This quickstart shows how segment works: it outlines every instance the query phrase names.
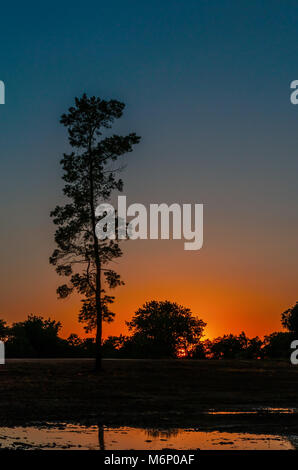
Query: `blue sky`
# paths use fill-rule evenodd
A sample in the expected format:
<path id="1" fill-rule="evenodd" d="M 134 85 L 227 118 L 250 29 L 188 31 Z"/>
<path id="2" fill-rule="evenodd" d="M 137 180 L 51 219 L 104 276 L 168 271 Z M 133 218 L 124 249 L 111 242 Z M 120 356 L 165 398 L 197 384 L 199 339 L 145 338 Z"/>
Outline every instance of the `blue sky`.
<path id="1" fill-rule="evenodd" d="M 186 279 L 188 270 L 206 270 L 211 281 L 219 271 L 224 278 L 227 264 L 233 258 L 233 270 L 245 270 L 253 258 L 258 287 L 265 277 L 266 299 L 272 290 L 281 289 L 273 316 L 275 326 L 280 309 L 296 300 L 297 269 L 293 260 L 297 254 L 297 188 L 298 108 L 290 103 L 290 82 L 298 77 L 298 31 L 297 27 L 298 5 L 296 1 L 156 1 L 145 2 L 129 1 L 87 2 L 21 2 L 2 5 L 0 39 L 0 79 L 6 83 L 6 104 L 0 107 L 0 199 L 2 262 L 2 288 L 0 306 L 3 316 L 12 320 L 25 317 L 29 308 L 50 314 L 62 308 L 57 306 L 54 287 L 57 280 L 48 263 L 48 256 L 53 246 L 53 229 L 48 213 L 59 201 L 61 190 L 59 160 L 67 145 L 65 129 L 59 124 L 59 116 L 73 103 L 73 98 L 85 92 L 107 98 L 116 98 L 128 104 L 125 115 L 115 128 L 120 132 L 135 131 L 143 137 L 137 150 L 129 156 L 124 176 L 125 192 L 133 202 L 196 202 L 205 204 L 205 261 L 180 259 L 181 282 Z M 157 246 L 144 247 L 149 258 Z M 207 314 L 215 321 L 219 312 L 215 309 Z M 264 298 L 256 310 L 262 311 Z M 127 249 L 133 256 L 134 246 Z M 18 298 L 13 298 L 17 286 Z"/>

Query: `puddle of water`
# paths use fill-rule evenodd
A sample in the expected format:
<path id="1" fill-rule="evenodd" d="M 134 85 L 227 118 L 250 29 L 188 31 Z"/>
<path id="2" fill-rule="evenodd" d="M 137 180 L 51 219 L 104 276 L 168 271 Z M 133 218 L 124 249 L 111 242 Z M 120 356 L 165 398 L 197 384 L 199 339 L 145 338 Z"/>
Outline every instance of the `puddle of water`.
<path id="1" fill-rule="evenodd" d="M 282 408 L 264 407 L 261 407 L 250 410 L 232 411 L 223 411 L 209 410 L 203 414 L 214 415 L 235 415 L 250 414 L 248 415 L 255 414 L 265 413 L 276 414 L 288 414 L 297 413 L 297 409 L 295 408 Z"/>
<path id="2" fill-rule="evenodd" d="M 257 408 L 258 411 L 272 413 L 282 414 L 297 413 L 297 409 L 295 408 L 275 408 L 271 407 L 265 408 L 267 407 L 263 407 L 261 408 Z"/>
<path id="3" fill-rule="evenodd" d="M 298 441 L 298 436 L 287 436 L 264 434 L 238 433 L 213 431 L 204 432 L 193 428 L 189 429 L 170 429 L 166 430 L 125 427 L 114 428 L 106 427 L 74 425 L 68 424 L 57 425 L 49 424 L 50 427 L 28 427 L 0 428 L 0 448 L 21 449 L 85 449 L 128 450 L 132 449 L 139 450 L 180 449 L 193 449 L 210 450 L 214 449 L 241 450 L 286 450 L 295 449 Z"/>
<path id="4" fill-rule="evenodd" d="M 210 410 L 206 412 L 204 412 L 204 414 L 213 415 L 235 415 L 252 414 L 258 414 L 258 412 L 257 410 L 253 411 L 216 411 Z"/>

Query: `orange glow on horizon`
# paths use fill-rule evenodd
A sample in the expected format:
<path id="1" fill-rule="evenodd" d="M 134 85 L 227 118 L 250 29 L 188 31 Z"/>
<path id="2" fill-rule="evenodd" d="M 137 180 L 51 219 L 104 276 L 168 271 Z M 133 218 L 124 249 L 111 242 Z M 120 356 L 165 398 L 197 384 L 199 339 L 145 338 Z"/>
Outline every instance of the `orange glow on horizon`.
<path id="1" fill-rule="evenodd" d="M 279 261 L 271 257 L 265 258 L 264 253 L 252 256 L 248 249 L 236 252 L 227 249 L 224 256 L 218 247 L 212 251 L 208 246 L 197 252 L 185 252 L 178 241 L 160 242 L 147 241 L 141 242 L 135 241 L 125 243 L 124 255 L 117 263 L 116 267 L 126 284 L 112 292 L 117 299 L 111 309 L 117 314 L 114 323 L 103 325 L 103 336 L 129 334 L 125 321 L 130 320 L 137 309 L 147 301 L 154 300 L 169 300 L 190 308 L 194 315 L 204 320 L 207 324 L 204 338 L 212 338 L 230 333 L 238 334 L 243 330 L 249 337 L 258 336 L 262 337 L 275 331 L 281 331 L 280 314 L 296 302 L 296 272 L 287 277 L 281 275 L 287 268 L 285 263 L 281 272 Z M 76 296 L 63 300 L 57 300 L 55 289 L 61 280 L 48 265 L 45 258 L 42 270 L 31 268 L 31 280 L 24 279 L 16 296 L 14 284 L 3 278 L 3 287 L 6 297 L 2 303 L 0 316 L 10 323 L 24 320 L 29 313 L 50 317 L 62 323 L 61 336 L 66 337 L 71 333 L 76 333 L 82 337 L 95 335 L 85 333 L 83 325 L 78 323 L 78 313 L 80 306 L 80 299 Z M 33 290 L 35 285 L 41 286 L 38 291 Z"/>

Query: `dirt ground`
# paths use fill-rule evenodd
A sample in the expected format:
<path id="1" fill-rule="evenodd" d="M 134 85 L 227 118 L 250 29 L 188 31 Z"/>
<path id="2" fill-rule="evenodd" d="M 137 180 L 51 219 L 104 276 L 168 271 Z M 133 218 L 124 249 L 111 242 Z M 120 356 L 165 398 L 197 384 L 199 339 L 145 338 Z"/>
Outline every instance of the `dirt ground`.
<path id="1" fill-rule="evenodd" d="M 202 361 L 178 360 L 104 360 L 102 373 L 96 375 L 93 370 L 93 361 L 86 359 L 52 359 L 50 360 L 8 360 L 5 366 L 0 366 L 0 426 L 27 425 L 36 422 L 67 422 L 89 424 L 165 427 L 199 427 L 203 429 L 218 429 L 230 427 L 243 432 L 255 431 L 286 432 L 298 432 L 298 414 L 271 412 L 262 408 L 298 408 L 298 368 L 285 361 Z M 236 415 L 214 414 L 206 414 L 208 410 L 226 411 L 231 410 L 244 412 Z M 256 414 L 244 414 L 245 411 L 261 408 Z"/>

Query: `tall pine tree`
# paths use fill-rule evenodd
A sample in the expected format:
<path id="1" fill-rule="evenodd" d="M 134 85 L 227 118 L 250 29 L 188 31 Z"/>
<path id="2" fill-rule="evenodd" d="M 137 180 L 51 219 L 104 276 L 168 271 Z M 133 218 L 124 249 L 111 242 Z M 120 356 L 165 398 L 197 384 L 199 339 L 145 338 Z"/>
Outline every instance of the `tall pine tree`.
<path id="1" fill-rule="evenodd" d="M 70 146 L 74 149 L 71 153 L 63 155 L 61 162 L 65 184 L 63 191 L 68 200 L 65 205 L 56 207 L 51 213 L 54 222 L 58 227 L 55 234 L 55 240 L 57 247 L 50 258 L 50 263 L 55 266 L 58 274 L 69 278 L 69 282 L 58 287 L 57 292 L 59 298 L 65 298 L 75 291 L 82 295 L 82 305 L 79 315 L 79 320 L 85 322 L 87 331 L 96 329 L 96 371 L 101 369 L 102 320 L 112 321 L 114 314 L 108 308 L 115 298 L 105 292 L 105 286 L 112 288 L 122 284 L 120 277 L 109 265 L 112 260 L 120 257 L 122 253 L 117 240 L 99 240 L 96 235 L 96 226 L 98 219 L 95 214 L 96 206 L 109 199 L 113 190 L 122 191 L 123 183 L 117 176 L 117 171 L 113 164 L 121 155 L 132 151 L 134 145 L 141 140 L 134 132 L 125 136 L 113 135 L 103 135 L 112 125 L 114 121 L 122 116 L 125 105 L 117 100 L 106 101 L 96 97 L 89 97 L 85 94 L 80 99 L 75 97 L 75 105 L 62 115 L 60 122 L 67 127 Z"/>

